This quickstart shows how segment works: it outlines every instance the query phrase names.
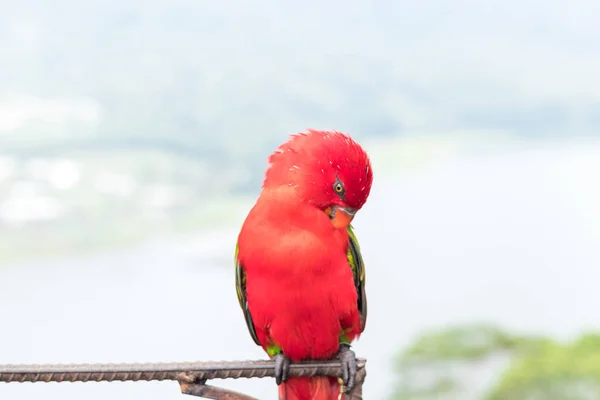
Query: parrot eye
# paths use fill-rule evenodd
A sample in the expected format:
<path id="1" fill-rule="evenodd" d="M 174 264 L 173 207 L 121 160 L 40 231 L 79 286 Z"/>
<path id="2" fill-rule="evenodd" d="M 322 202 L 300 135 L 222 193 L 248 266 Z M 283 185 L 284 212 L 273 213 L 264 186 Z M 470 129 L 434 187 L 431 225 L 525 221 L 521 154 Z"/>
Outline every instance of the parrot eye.
<path id="1" fill-rule="evenodd" d="M 335 182 L 333 188 L 337 195 L 343 196 L 345 192 L 345 190 L 344 186 L 342 182 L 338 180 L 338 181 Z"/>

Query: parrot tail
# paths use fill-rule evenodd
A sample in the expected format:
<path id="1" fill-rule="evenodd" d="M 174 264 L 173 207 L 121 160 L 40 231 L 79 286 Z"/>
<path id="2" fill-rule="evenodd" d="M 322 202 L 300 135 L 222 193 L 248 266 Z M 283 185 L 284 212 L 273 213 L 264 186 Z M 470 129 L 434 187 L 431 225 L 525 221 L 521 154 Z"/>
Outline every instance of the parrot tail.
<path id="1" fill-rule="evenodd" d="M 321 376 L 323 377 L 289 377 L 287 382 L 279 384 L 279 400 L 339 400 L 344 398 L 341 395 L 341 389 L 340 380 L 335 377 Z"/>

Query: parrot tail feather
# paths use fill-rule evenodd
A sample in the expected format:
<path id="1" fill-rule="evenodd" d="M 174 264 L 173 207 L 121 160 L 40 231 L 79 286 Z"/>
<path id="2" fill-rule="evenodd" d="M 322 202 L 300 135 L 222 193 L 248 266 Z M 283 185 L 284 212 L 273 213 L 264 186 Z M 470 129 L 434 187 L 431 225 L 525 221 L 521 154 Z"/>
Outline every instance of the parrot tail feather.
<path id="1" fill-rule="evenodd" d="M 324 376 L 322 377 L 289 377 L 287 382 L 279 384 L 279 400 L 338 400 L 343 399 L 341 391 L 341 386 L 338 378 L 332 377 Z"/>

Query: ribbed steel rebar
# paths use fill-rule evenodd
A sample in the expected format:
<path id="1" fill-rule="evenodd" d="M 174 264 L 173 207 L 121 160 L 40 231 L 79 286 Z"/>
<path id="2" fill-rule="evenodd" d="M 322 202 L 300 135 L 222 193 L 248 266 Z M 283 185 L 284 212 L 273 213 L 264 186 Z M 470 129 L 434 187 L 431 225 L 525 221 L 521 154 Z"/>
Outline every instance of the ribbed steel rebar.
<path id="1" fill-rule="evenodd" d="M 274 364 L 271 360 L 257 361 L 199 362 L 165 363 L 104 364 L 50 364 L 20 365 L 14 364 L 0 365 L 0 382 L 47 382 L 130 381 L 157 381 L 167 380 L 182 381 L 189 380 L 191 376 L 198 381 L 213 379 L 225 379 L 274 377 Z M 294 363 L 290 365 L 290 376 L 341 376 L 341 366 L 339 360 L 327 361 Z M 359 374 L 364 377 L 366 359 L 357 359 Z"/>

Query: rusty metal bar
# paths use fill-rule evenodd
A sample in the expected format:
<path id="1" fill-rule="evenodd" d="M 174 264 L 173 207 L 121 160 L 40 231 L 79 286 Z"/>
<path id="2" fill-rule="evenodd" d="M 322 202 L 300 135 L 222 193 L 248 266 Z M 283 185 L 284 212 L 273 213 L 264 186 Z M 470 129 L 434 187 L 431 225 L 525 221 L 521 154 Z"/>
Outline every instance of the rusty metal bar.
<path id="1" fill-rule="evenodd" d="M 247 395 L 229 390 L 208 385 L 202 382 L 191 384 L 180 382 L 181 391 L 183 394 L 215 400 L 259 400 Z"/>
<path id="2" fill-rule="evenodd" d="M 198 380 L 240 378 L 253 378 L 274 377 L 274 364 L 272 360 L 256 361 L 200 362 L 166 363 L 103 364 L 50 364 L 20 365 L 16 364 L 0 365 L 0 382 L 60 382 L 67 381 L 71 382 L 104 381 L 144 381 L 179 380 L 179 373 L 186 373 L 194 376 Z M 294 363 L 290 364 L 290 376 L 340 376 L 341 370 L 340 362 L 336 360 L 330 361 L 317 361 Z M 366 360 L 357 358 L 358 369 L 364 369 Z"/>
<path id="3" fill-rule="evenodd" d="M 274 364 L 272 360 L 257 361 L 206 362 L 107 364 L 50 364 L 20 365 L 16 364 L 0 365 L 0 382 L 48 382 L 155 381 L 170 380 L 179 382 L 182 393 L 217 400 L 257 400 L 246 395 L 205 384 L 208 379 L 226 379 L 274 377 Z M 341 376 L 341 366 L 338 360 L 330 361 L 313 361 L 290 364 L 290 376 Z M 357 359 L 358 372 L 356 389 L 347 398 L 351 400 L 362 400 L 362 384 L 366 376 L 365 359 Z"/>

